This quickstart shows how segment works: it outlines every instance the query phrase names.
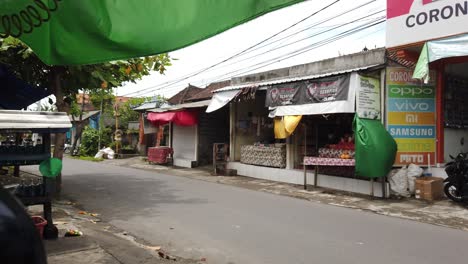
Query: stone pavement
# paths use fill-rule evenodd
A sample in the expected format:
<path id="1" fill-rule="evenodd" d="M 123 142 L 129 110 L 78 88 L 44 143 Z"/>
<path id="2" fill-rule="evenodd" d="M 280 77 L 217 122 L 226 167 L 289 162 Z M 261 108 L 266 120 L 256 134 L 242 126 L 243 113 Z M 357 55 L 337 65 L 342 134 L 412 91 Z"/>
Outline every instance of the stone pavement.
<path id="1" fill-rule="evenodd" d="M 407 199 L 385 199 L 373 198 L 366 196 L 326 189 L 309 187 L 307 191 L 301 186 L 240 176 L 211 176 L 209 169 L 212 167 L 190 169 L 148 164 L 144 158 L 140 157 L 136 157 L 127 159 L 107 160 L 102 162 L 111 165 L 129 167 L 171 175 L 184 177 L 245 188 L 260 191 L 293 197 L 310 201 L 371 212 L 384 215 L 454 228 L 462 230 L 468 231 L 468 207 L 456 204 L 446 199 L 434 202 L 428 202 L 411 198 Z"/>
<path id="2" fill-rule="evenodd" d="M 100 220 L 99 215 L 83 211 L 78 210 L 74 203 L 66 201 L 55 201 L 53 211 L 54 223 L 59 229 L 59 238 L 56 240 L 44 240 L 46 250 L 49 264 L 136 264 L 134 263 L 149 264 L 178 263 L 186 264 L 203 263 L 204 261 L 188 260 L 169 255 L 161 248 L 157 246 L 151 246 L 143 241 L 139 241 L 123 230 L 119 230 L 112 226 Z M 74 229 L 83 232 L 83 236 L 73 237 L 64 237 L 65 232 L 70 229 Z M 28 208 L 31 215 L 41 215 L 42 206 L 33 206 Z"/>

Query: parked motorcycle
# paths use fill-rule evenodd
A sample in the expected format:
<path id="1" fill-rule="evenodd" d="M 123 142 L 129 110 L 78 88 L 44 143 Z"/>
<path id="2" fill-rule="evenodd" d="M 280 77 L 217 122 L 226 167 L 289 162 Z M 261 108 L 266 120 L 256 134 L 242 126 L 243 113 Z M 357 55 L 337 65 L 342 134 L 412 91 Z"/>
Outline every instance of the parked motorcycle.
<path id="1" fill-rule="evenodd" d="M 461 153 L 454 157 L 450 156 L 452 159 L 452 161 L 446 164 L 445 170 L 448 176 L 445 180 L 444 191 L 447 197 L 456 202 L 468 202 L 468 166 L 467 153 Z"/>
<path id="2" fill-rule="evenodd" d="M 73 150 L 73 145 L 68 143 L 65 143 L 64 148 L 64 153 L 67 154 L 72 154 L 70 155 L 75 156 L 79 155 L 80 151 L 80 145 L 76 145 L 74 149 Z"/>

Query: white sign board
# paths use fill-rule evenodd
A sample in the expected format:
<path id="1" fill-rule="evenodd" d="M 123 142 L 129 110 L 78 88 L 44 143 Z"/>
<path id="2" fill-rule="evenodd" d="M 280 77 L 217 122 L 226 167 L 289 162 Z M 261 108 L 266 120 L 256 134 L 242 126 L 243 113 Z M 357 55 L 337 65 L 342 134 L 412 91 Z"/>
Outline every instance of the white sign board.
<path id="1" fill-rule="evenodd" d="M 358 75 L 358 89 L 356 93 L 357 106 L 357 113 L 360 118 L 381 120 L 381 110 L 380 81 L 377 79 Z"/>
<path id="2" fill-rule="evenodd" d="M 468 0 L 387 0 L 387 8 L 386 47 L 389 48 L 402 46 L 406 45 L 460 34 L 468 32 Z"/>

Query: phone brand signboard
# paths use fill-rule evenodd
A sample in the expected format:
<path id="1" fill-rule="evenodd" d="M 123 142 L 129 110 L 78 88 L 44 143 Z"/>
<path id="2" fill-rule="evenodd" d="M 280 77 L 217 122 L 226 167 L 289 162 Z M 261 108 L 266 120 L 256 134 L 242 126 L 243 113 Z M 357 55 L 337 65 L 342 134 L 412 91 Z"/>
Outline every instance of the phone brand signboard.
<path id="1" fill-rule="evenodd" d="M 423 84 L 419 81 L 411 78 L 413 71 L 407 68 L 389 67 L 387 70 L 387 129 L 397 143 L 398 147 L 395 165 L 407 165 L 412 163 L 420 165 L 435 164 L 436 139 L 436 120 L 435 97 L 435 83 Z"/>

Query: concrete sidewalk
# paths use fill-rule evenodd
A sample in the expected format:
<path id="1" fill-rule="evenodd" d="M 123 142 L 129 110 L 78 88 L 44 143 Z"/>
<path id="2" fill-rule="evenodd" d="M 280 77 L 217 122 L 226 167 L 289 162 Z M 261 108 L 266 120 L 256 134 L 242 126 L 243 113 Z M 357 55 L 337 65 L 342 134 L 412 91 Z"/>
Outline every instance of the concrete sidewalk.
<path id="1" fill-rule="evenodd" d="M 76 208 L 74 203 L 66 201 L 54 201 L 53 213 L 54 223 L 59 228 L 59 238 L 56 240 L 44 240 L 46 250 L 49 264 L 136 264 L 134 263 L 149 264 L 178 263 L 188 264 L 203 263 L 204 261 L 187 260 L 178 257 L 172 256 L 159 247 L 149 245 L 143 241 L 138 240 L 126 232 L 101 221 L 98 215 L 82 211 Z M 83 232 L 83 236 L 71 237 L 64 237 L 65 232 L 70 229 L 78 230 Z M 42 206 L 33 206 L 28 208 L 31 215 L 42 215 Z"/>
<path id="2" fill-rule="evenodd" d="M 315 202 L 373 212 L 378 214 L 401 218 L 468 231 L 468 207 L 454 203 L 447 199 L 434 202 L 428 202 L 411 198 L 407 199 L 382 199 L 342 192 L 320 188 L 314 188 L 309 185 L 309 190 L 303 190 L 302 186 L 264 180 L 240 176 L 211 176 L 208 168 L 198 168 L 192 169 L 153 165 L 148 164 L 143 157 L 136 157 L 127 159 L 107 160 L 102 162 L 106 164 L 134 168 L 161 173 L 228 185 L 303 199 Z"/>

